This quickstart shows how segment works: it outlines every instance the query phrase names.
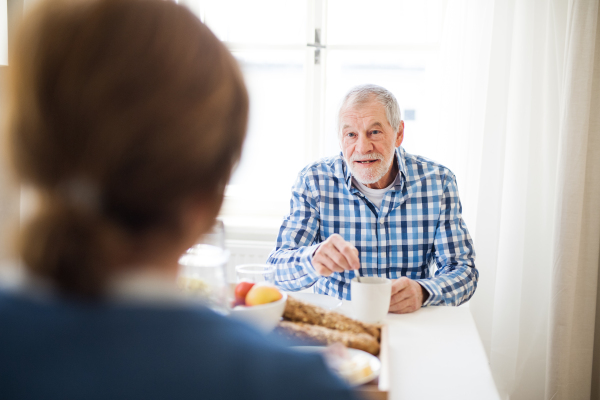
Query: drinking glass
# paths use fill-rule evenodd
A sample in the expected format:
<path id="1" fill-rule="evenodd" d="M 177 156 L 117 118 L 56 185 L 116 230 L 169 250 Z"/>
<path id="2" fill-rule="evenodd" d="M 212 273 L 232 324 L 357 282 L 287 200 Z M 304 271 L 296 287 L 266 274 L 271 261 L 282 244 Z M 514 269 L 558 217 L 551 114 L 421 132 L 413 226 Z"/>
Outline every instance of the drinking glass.
<path id="1" fill-rule="evenodd" d="M 273 266 L 264 264 L 245 264 L 236 266 L 236 278 L 237 282 L 247 281 L 254 283 L 267 282 L 274 285 L 274 279 L 275 271 Z"/>
<path id="2" fill-rule="evenodd" d="M 179 259 L 179 271 L 178 284 L 185 294 L 198 299 L 217 312 L 226 314 L 228 309 L 226 276 L 225 270 L 229 257 L 229 253 L 225 247 L 225 239 L 223 221 L 217 220 L 211 230 L 204 235 L 189 249 Z"/>

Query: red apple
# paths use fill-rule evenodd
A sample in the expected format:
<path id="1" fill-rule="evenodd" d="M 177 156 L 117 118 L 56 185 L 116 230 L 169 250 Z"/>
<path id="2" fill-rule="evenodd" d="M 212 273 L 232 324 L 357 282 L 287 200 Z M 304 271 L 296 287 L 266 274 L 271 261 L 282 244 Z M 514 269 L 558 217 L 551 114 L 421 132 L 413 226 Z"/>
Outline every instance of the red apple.
<path id="1" fill-rule="evenodd" d="M 237 284 L 234 291 L 236 302 L 239 300 L 244 301 L 248 292 L 254 285 L 254 283 L 244 281 Z"/>
<path id="2" fill-rule="evenodd" d="M 232 308 L 233 308 L 237 306 L 245 306 L 245 300 L 243 299 L 239 299 L 237 298 L 232 302 L 231 307 Z"/>

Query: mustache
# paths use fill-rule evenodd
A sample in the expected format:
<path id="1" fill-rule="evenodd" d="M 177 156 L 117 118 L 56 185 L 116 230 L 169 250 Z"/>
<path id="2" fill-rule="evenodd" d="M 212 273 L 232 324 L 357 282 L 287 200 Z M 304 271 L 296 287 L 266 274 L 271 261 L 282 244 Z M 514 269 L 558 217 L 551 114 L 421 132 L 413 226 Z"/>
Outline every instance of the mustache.
<path id="1" fill-rule="evenodd" d="M 376 160 L 384 160 L 384 158 L 382 154 L 378 153 L 372 153 L 361 155 L 362 154 L 358 154 L 354 153 L 350 158 L 349 161 L 351 162 L 355 161 Z"/>

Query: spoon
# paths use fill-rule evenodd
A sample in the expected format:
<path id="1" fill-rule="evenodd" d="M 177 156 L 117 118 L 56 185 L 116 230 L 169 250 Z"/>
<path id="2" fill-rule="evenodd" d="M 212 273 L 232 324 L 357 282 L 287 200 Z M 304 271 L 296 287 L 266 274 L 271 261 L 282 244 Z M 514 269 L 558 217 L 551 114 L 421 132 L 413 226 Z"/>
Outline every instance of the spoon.
<path id="1" fill-rule="evenodd" d="M 355 277 L 356 277 L 357 281 L 357 282 L 362 283 L 360 279 L 360 275 L 358 272 Z"/>

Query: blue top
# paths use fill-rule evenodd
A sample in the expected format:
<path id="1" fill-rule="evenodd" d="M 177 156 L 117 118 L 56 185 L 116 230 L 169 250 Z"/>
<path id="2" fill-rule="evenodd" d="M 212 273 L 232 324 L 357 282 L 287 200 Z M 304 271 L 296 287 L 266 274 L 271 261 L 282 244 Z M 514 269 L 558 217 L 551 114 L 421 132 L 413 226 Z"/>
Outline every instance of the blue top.
<path id="1" fill-rule="evenodd" d="M 298 290 L 314 285 L 315 292 L 351 300 L 350 283 L 357 271 L 335 272 L 326 277 L 318 274 L 312 264 L 312 257 L 319 245 L 333 234 L 339 234 L 359 250 L 360 276 L 378 276 L 395 279 L 405 276 L 418 282 L 430 295 L 423 305 L 458 305 L 468 300 L 474 293 L 478 280 L 473 243 L 462 217 L 462 210 L 455 177 L 449 169 L 428 159 L 407 153 L 401 146 L 395 151 L 400 177 L 385 195 L 379 208 L 352 184 L 352 174 L 341 155 L 320 160 L 306 167 L 300 172 L 293 188 L 289 215 L 283 219 L 276 245 L 267 262 L 276 266 L 276 284 L 287 290 Z M 430 265 L 436 263 L 435 275 L 430 273 Z"/>
<path id="2" fill-rule="evenodd" d="M 314 354 L 301 354 L 274 343 L 249 327 L 218 315 L 206 309 L 179 305 L 85 303 L 62 300 L 42 301 L 16 293 L 0 291 L 0 399 L 128 399 L 295 399 L 353 399 L 351 390 L 328 371 L 321 357 Z"/>

